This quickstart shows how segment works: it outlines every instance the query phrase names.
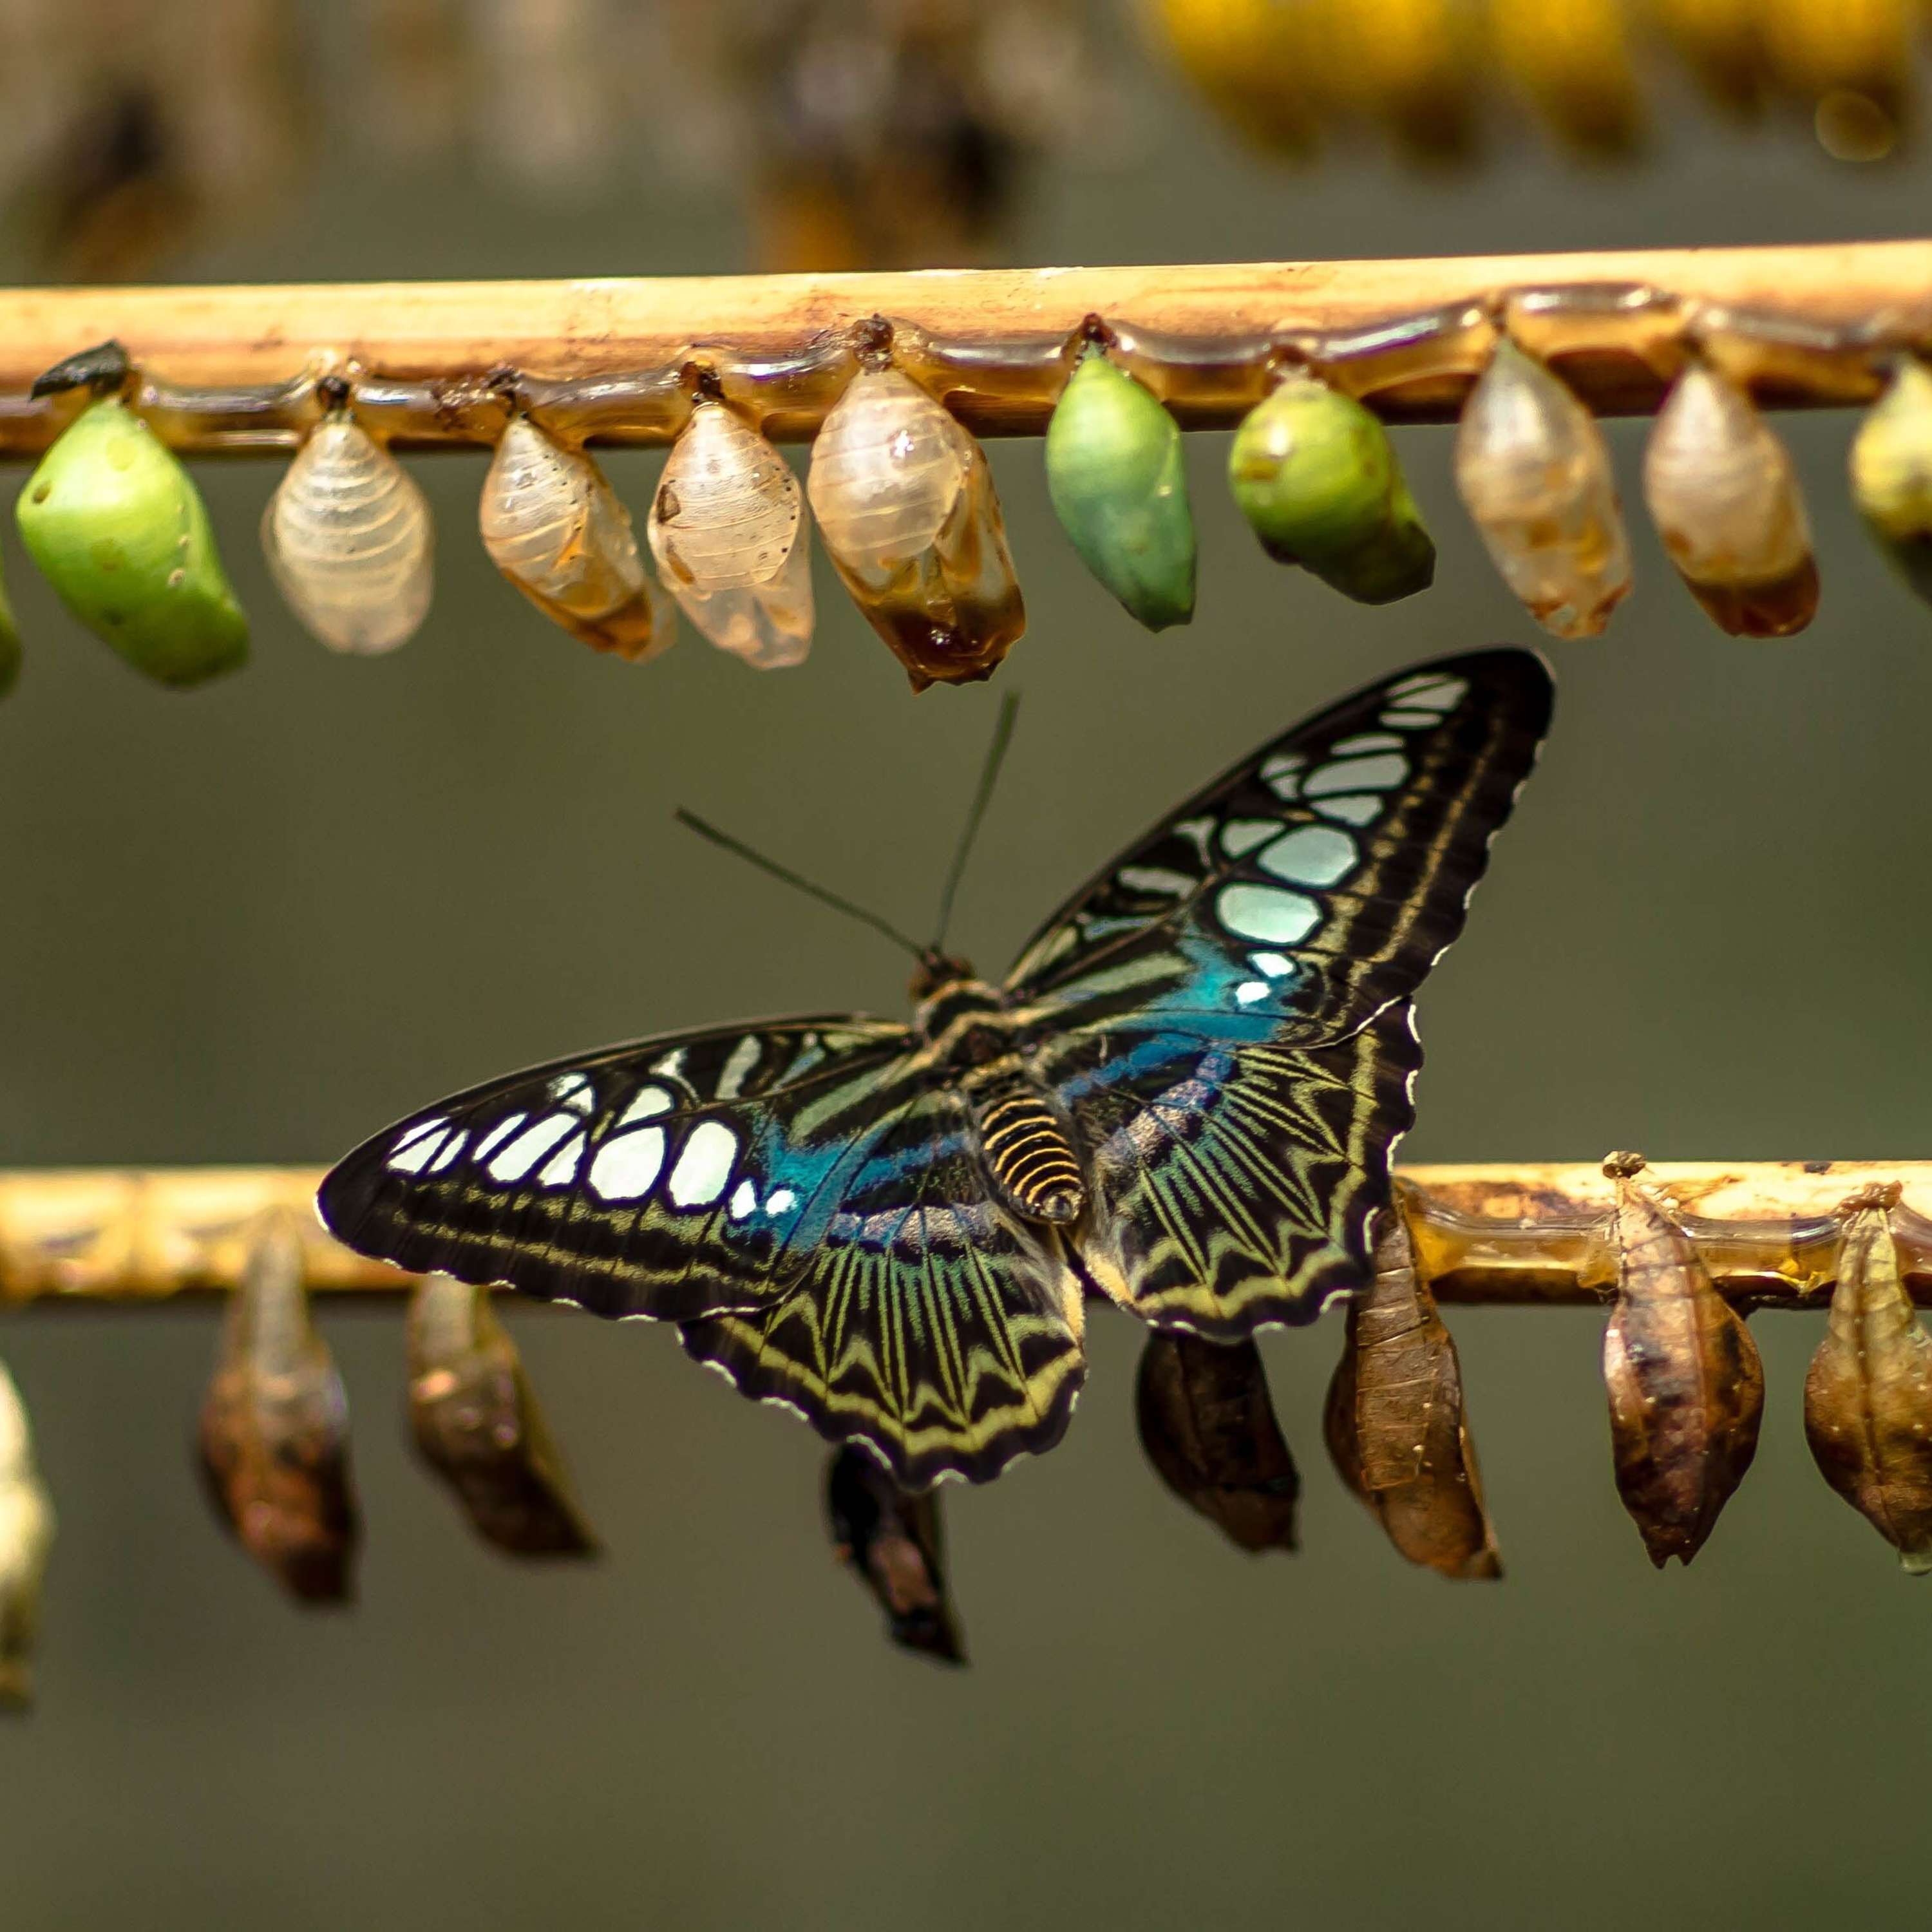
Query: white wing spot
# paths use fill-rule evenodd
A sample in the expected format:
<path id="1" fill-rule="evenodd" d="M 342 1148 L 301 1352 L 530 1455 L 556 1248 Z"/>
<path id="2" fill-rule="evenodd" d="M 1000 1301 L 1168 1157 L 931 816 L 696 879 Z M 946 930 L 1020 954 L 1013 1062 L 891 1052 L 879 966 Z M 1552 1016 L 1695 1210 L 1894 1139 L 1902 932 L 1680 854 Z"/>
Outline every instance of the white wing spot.
<path id="1" fill-rule="evenodd" d="M 580 1128 L 560 1148 L 537 1175 L 538 1184 L 548 1187 L 566 1186 L 574 1180 L 587 1140 L 586 1132 Z"/>
<path id="2" fill-rule="evenodd" d="M 1468 692 L 1466 680 L 1439 674 L 1422 674 L 1396 682 L 1388 687 L 1388 696 L 1414 708 L 1444 714 L 1460 703 Z"/>
<path id="3" fill-rule="evenodd" d="M 1270 980 L 1293 974 L 1297 970 L 1294 964 L 1277 952 L 1265 951 L 1251 953 L 1249 962 L 1254 970 Z"/>
<path id="4" fill-rule="evenodd" d="M 1379 722 L 1393 730 L 1407 731 L 1433 728 L 1442 722 L 1441 717 L 1431 711 L 1394 709 L 1381 713 Z"/>
<path id="5" fill-rule="evenodd" d="M 652 1072 L 681 1079 L 684 1077 L 684 1066 L 686 1049 L 680 1046 L 652 1064 Z"/>
<path id="6" fill-rule="evenodd" d="M 563 1112 L 543 1115 L 505 1144 L 488 1163 L 487 1172 L 496 1181 L 507 1182 L 522 1178 L 532 1166 L 548 1156 L 578 1125 L 576 1117 Z"/>
<path id="7" fill-rule="evenodd" d="M 442 1133 L 451 1125 L 447 1117 L 436 1117 L 407 1128 L 394 1144 L 386 1164 L 394 1172 L 420 1173 L 437 1152 Z"/>
<path id="8" fill-rule="evenodd" d="M 1317 888 L 1334 886 L 1346 876 L 1358 864 L 1360 855 L 1352 836 L 1330 825 L 1304 825 L 1288 832 L 1262 852 L 1256 862 L 1264 870 L 1288 883 Z"/>
<path id="9" fill-rule="evenodd" d="M 674 1205 L 684 1208 L 707 1204 L 719 1198 L 728 1182 L 738 1149 L 737 1138 L 731 1130 L 717 1120 L 700 1121 L 688 1138 L 668 1182 L 670 1198 Z"/>
<path id="10" fill-rule="evenodd" d="M 757 1205 L 756 1192 L 752 1182 L 748 1178 L 740 1181 L 731 1197 L 729 1204 L 730 1214 L 735 1218 L 742 1218 L 751 1214 Z"/>
<path id="11" fill-rule="evenodd" d="M 1186 874 L 1162 868 L 1150 866 L 1125 866 L 1120 868 L 1115 876 L 1119 884 L 1130 890 L 1166 897 L 1177 897 L 1192 890 L 1196 881 Z"/>
<path id="12" fill-rule="evenodd" d="M 788 1212 L 796 1204 L 796 1197 L 794 1191 L 788 1188 L 781 1188 L 776 1190 L 766 1198 L 766 1207 L 768 1213 L 776 1215 Z"/>
<path id="13" fill-rule="evenodd" d="M 1258 778 L 1285 801 L 1297 796 L 1299 776 L 1306 761 L 1304 753 L 1278 753 L 1264 760 L 1258 769 Z"/>
<path id="14" fill-rule="evenodd" d="M 486 1162 L 490 1156 L 529 1118 L 527 1111 L 512 1113 L 500 1121 L 478 1140 L 475 1150 L 474 1158 L 479 1165 Z"/>
<path id="15" fill-rule="evenodd" d="M 736 1042 L 726 1062 L 716 1090 L 716 1098 L 728 1100 L 736 1099 L 741 1093 L 743 1082 L 755 1066 L 760 1056 L 760 1042 L 758 1035 L 747 1034 Z"/>
<path id="16" fill-rule="evenodd" d="M 549 1084 L 548 1094 L 554 1104 L 586 1116 L 595 1109 L 595 1090 L 589 1076 L 580 1071 L 562 1073 L 554 1077 Z"/>
<path id="17" fill-rule="evenodd" d="M 1389 732 L 1358 734 L 1339 742 L 1330 748 L 1330 757 L 1347 757 L 1377 752 L 1402 751 L 1404 748 L 1402 740 Z"/>
<path id="18" fill-rule="evenodd" d="M 648 1084 L 640 1089 L 614 1125 L 620 1128 L 653 1118 L 672 1109 L 676 1104 L 674 1096 L 666 1088 Z"/>
<path id="19" fill-rule="evenodd" d="M 1384 800 L 1378 794 L 1370 794 L 1323 798 L 1316 802 L 1316 808 L 1325 817 L 1360 827 L 1371 824 L 1384 809 Z"/>
<path id="20" fill-rule="evenodd" d="M 1240 857 L 1275 836 L 1281 829 L 1279 820 L 1240 818 L 1229 820 L 1221 830 L 1220 841 L 1223 854 L 1230 857 Z"/>
<path id="21" fill-rule="evenodd" d="M 1270 989 L 1266 982 L 1261 981 L 1249 981 L 1236 988 L 1234 998 L 1241 1006 L 1249 1006 L 1268 997 Z"/>
<path id="22" fill-rule="evenodd" d="M 649 1126 L 604 1142 L 592 1160 L 587 1176 L 588 1184 L 602 1198 L 608 1201 L 630 1201 L 646 1194 L 656 1180 L 665 1154 L 666 1138 L 664 1129 Z"/>
<path id="23" fill-rule="evenodd" d="M 1322 915 L 1318 904 L 1294 892 L 1246 884 L 1225 886 L 1217 896 L 1216 910 L 1222 924 L 1237 936 L 1252 940 L 1292 945 L 1305 938 L 1319 925 Z"/>
<path id="24" fill-rule="evenodd" d="M 1408 774 L 1408 762 L 1405 757 L 1394 753 L 1337 761 L 1325 764 L 1310 776 L 1304 783 L 1304 794 L 1310 800 L 1336 794 L 1385 790 L 1402 784 Z"/>
<path id="25" fill-rule="evenodd" d="M 424 1171 L 429 1173 L 436 1173 L 444 1171 L 453 1164 L 460 1154 L 469 1138 L 468 1132 L 462 1130 L 454 1130 L 446 1138 L 441 1148 Z"/>

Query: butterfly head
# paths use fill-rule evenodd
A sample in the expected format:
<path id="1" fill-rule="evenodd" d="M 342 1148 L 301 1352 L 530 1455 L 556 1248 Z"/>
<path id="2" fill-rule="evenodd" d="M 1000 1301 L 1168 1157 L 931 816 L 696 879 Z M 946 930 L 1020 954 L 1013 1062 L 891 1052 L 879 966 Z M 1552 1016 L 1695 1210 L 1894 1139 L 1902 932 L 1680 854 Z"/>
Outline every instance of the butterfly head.
<path id="1" fill-rule="evenodd" d="M 923 1001 L 946 986 L 960 982 L 972 980 L 976 976 L 970 963 L 958 957 L 944 952 L 934 945 L 921 949 L 918 964 L 908 984 L 910 997 L 916 1001 Z"/>

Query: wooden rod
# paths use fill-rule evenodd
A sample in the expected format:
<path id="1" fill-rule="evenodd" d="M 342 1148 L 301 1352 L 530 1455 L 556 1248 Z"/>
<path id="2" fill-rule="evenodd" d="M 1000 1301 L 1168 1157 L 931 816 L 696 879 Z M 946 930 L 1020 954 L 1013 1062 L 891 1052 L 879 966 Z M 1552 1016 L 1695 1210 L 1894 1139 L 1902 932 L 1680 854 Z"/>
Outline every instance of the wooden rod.
<path id="1" fill-rule="evenodd" d="M 1874 393 L 1874 344 L 1932 343 L 1932 241 L 1309 262 L 550 281 L 10 290 L 0 292 L 0 454 L 27 455 L 43 447 L 71 413 L 63 399 L 27 400 L 34 377 L 80 349 L 113 337 L 163 389 L 274 391 L 332 371 L 430 386 L 429 400 L 371 399 L 404 443 L 488 442 L 502 415 L 487 403 L 484 378 L 496 369 L 578 386 L 677 368 L 694 356 L 727 367 L 727 388 L 782 437 L 808 438 L 850 372 L 838 358 L 851 330 L 876 315 L 894 323 L 919 374 L 982 434 L 1038 434 L 1065 374 L 1061 349 L 1093 315 L 1112 326 L 1184 424 L 1230 424 L 1262 393 L 1269 346 L 1295 343 L 1393 418 L 1446 420 L 1488 350 L 1487 322 L 1504 302 L 1519 339 L 1552 358 L 1600 412 L 1650 409 L 1681 358 L 1687 334 L 1709 341 L 1771 403 L 1838 404 Z M 283 418 L 258 394 L 246 424 L 158 400 L 158 429 L 184 449 L 285 446 L 306 426 L 286 398 Z M 683 419 L 674 390 L 630 408 L 607 396 L 585 432 L 601 442 L 662 442 Z M 1396 324 L 1436 316 L 1434 347 L 1410 340 Z"/>
<path id="2" fill-rule="evenodd" d="M 325 1234 L 311 1211 L 320 1168 L 212 1168 L 148 1170 L 92 1169 L 0 1173 L 0 1304 L 155 1302 L 186 1294 L 226 1292 L 239 1280 L 256 1218 L 272 1208 L 295 1207 L 306 1234 L 308 1278 L 316 1291 L 392 1294 L 408 1286 L 410 1277 L 351 1254 Z M 1616 1265 L 1608 1236 L 1613 1190 L 1597 1163 L 1426 1166 L 1400 1169 L 1422 1264 L 1444 1302 L 1527 1305 L 1591 1304 L 1604 1298 Z M 1898 1180 L 1904 1192 L 1893 1224 L 1916 1299 L 1932 1307 L 1932 1162 L 1658 1163 L 1642 1179 L 1676 1210 L 1725 1292 L 1750 1306 L 1820 1306 L 1832 1287 L 1838 1231 L 1833 1211 L 1847 1196 L 1874 1180 Z"/>

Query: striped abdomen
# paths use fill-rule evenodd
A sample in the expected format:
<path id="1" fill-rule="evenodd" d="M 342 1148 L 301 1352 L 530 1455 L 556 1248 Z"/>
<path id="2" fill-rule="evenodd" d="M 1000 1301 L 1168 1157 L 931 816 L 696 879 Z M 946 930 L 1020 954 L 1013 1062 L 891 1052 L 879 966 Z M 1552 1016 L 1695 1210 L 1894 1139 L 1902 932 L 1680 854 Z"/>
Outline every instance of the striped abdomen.
<path id="1" fill-rule="evenodd" d="M 1084 1187 L 1081 1168 L 1059 1117 L 1042 1095 L 1019 1080 L 990 1083 L 970 1096 L 983 1158 L 996 1189 L 1016 1210 L 1030 1220 L 1052 1223 L 1068 1223 L 1077 1217 L 1084 1202 Z"/>

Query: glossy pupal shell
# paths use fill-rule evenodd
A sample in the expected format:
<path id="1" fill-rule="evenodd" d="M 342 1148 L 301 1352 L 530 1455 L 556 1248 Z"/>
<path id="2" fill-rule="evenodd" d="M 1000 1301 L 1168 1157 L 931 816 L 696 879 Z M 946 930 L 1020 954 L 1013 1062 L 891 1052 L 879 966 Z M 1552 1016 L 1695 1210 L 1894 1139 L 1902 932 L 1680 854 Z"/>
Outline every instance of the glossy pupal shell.
<path id="1" fill-rule="evenodd" d="M 304 1281 L 301 1234 L 292 1216 L 274 1214 L 258 1224 L 244 1274 L 224 1318 L 215 1372 L 202 1408 L 198 1444 L 204 1478 L 218 1514 L 248 1551 L 300 1600 L 319 1605 L 349 1601 L 358 1522 L 350 1472 L 346 1402 L 329 1352 L 311 1324 Z"/>
<path id="2" fill-rule="evenodd" d="M 1631 584 L 1630 557 L 1608 452 L 1600 429 L 1579 398 L 1544 366 L 1504 338 L 1469 393 L 1458 425 L 1454 459 L 1457 487 L 1498 569 L 1539 624 L 1556 636 L 1572 638 L 1599 634 Z"/>
<path id="3" fill-rule="evenodd" d="M 32 1659 L 38 1636 L 43 1582 L 56 1527 L 51 1502 L 38 1470 L 26 1408 L 4 1364 L 0 1362 L 0 1710 L 25 1708 L 32 1700 Z"/>
<path id="4" fill-rule="evenodd" d="M 1826 1480 L 1895 1549 L 1909 1574 L 1932 1574 L 1932 1340 L 1918 1320 L 1906 1288 L 1888 1216 L 1900 1193 L 1896 1184 L 1868 1190 L 1845 1203 L 1836 1281 L 1826 1336 L 1814 1355 L 1804 1386 L 1804 1429 L 1814 1457 Z"/>
<path id="5" fill-rule="evenodd" d="M 1658 1568 L 1673 1555 L 1687 1565 L 1702 1546 L 1754 1457 L 1763 1403 L 1763 1378 L 1757 1349 L 1743 1322 L 1718 1292 L 1689 1237 L 1669 1212 L 1634 1180 L 1644 1163 L 1636 1156 L 1612 1156 L 1604 1168 L 1618 1184 L 1614 1238 L 1618 1260 L 1616 1300 L 1604 1338 L 1603 1369 L 1608 1396 L 1616 1478 L 1620 1496 Z"/>
<path id="6" fill-rule="evenodd" d="M 1311 83 L 1310 76 L 1319 74 L 1323 22 L 1310 8 L 1283 5 L 1280 0 L 1156 0 L 1155 16 L 1169 48 L 1187 75 L 1250 140 L 1266 149 L 1301 157 L 1312 152 L 1318 141 L 1319 81 Z"/>
<path id="7" fill-rule="evenodd" d="M 935 401 L 904 375 L 889 368 L 862 370 L 826 417 L 813 449 L 807 493 L 827 551 L 856 603 L 905 667 L 915 692 L 937 682 L 970 682 L 988 677 L 1024 629 L 1024 612 L 986 460 L 976 441 Z"/>
<path id="8" fill-rule="evenodd" d="M 48 450 L 22 489 L 16 509 L 20 531 L 28 552 L 73 616 L 144 674 L 166 686 L 188 688 L 239 666 L 247 658 L 248 625 L 222 570 L 204 502 L 186 471 L 147 425 L 116 396 L 92 402 Z"/>
<path id="9" fill-rule="evenodd" d="M 1370 1286 L 1349 1303 L 1342 1354 L 1329 1388 L 1324 1428 L 1331 1457 L 1346 1485 L 1365 1504 L 1404 1558 L 1455 1580 L 1491 1580 L 1502 1574 L 1494 1532 L 1484 1505 L 1480 1473 L 1466 1419 L 1458 1354 L 1421 1271 L 1400 1207 L 1387 1211 Z"/>
<path id="10" fill-rule="evenodd" d="M 1664 545 L 1682 578 L 1713 620 L 1731 635 L 1780 637 L 1804 628 L 1816 612 L 1820 591 L 1808 520 L 1790 454 L 1736 382 L 1705 364 L 1694 363 L 1680 376 L 1659 412 L 1646 448 L 1644 470 L 1646 502 Z"/>
<path id="11" fill-rule="evenodd" d="M 879 1604 L 892 1643 L 946 1663 L 963 1665 L 967 1658 L 944 1578 L 939 1495 L 934 1490 L 914 1494 L 901 1491 L 871 1455 L 850 1444 L 834 1452 L 827 1465 L 825 1496 L 828 1524 L 838 1560 L 854 1570 Z"/>
<path id="12" fill-rule="evenodd" d="M 1258 1352 L 1250 1340 L 1225 1345 L 1179 1332 L 1150 1331 L 1144 1346 L 1138 1378 L 1136 1411 L 1143 1450 L 1165 1484 L 1181 1501 L 1210 1520 L 1238 1546 L 1252 1552 L 1296 1550 L 1299 1473 L 1277 1424 Z"/>
<path id="13" fill-rule="evenodd" d="M 1335 588 L 1366 604 L 1384 604 L 1426 588 L 1432 580 L 1436 554 L 1384 428 L 1372 411 L 1311 376 L 1296 372 L 1288 376 L 1241 423 L 1230 448 L 1228 476 L 1236 503 L 1270 555 L 1283 563 L 1303 566 Z"/>
<path id="14" fill-rule="evenodd" d="M 261 532 L 265 556 L 278 587 L 299 622 L 325 645 L 343 652 L 375 655 L 395 649 L 414 634 L 428 613 L 433 592 L 434 526 L 424 493 L 406 471 L 343 409 L 327 416 L 304 442 L 265 508 Z"/>
<path id="15" fill-rule="evenodd" d="M 1884 554 L 1921 597 L 1932 602 L 1932 372 L 1916 358 L 1900 358 L 1882 398 L 1864 418 L 1851 446 L 1850 466 L 1853 499 L 1869 530 Z"/>
<path id="16" fill-rule="evenodd" d="M 478 1534 L 511 1554 L 531 1558 L 577 1557 L 596 1554 L 597 1544 L 584 1521 L 514 1345 L 492 1311 L 489 1290 L 431 1274 L 414 1292 L 408 1315 L 409 1409 L 412 1438 L 425 1463 L 448 1484 Z"/>
<path id="17" fill-rule="evenodd" d="M 6 590 L 4 574 L 0 574 L 0 697 L 4 697 L 16 683 L 22 661 L 22 647 L 16 625 Z"/>
<path id="18" fill-rule="evenodd" d="M 591 458 L 560 446 L 525 415 L 514 415 L 501 436 L 484 483 L 478 519 L 485 550 L 499 570 L 551 620 L 592 647 L 632 662 L 644 662 L 668 648 L 673 638 L 673 620 L 644 569 L 628 513 Z"/>
<path id="19" fill-rule="evenodd" d="M 723 403 L 701 398 L 668 458 L 647 522 L 647 538 L 666 586 L 695 627 L 710 641 L 760 670 L 786 668 L 802 662 L 809 650 L 814 614 L 809 562 L 809 530 L 800 485 L 789 465 L 770 442 Z"/>
<path id="20" fill-rule="evenodd" d="M 1624 154 L 1636 145 L 1642 129 L 1642 104 L 1630 52 L 1623 0 L 1490 0 L 1484 10 L 1493 52 L 1498 63 L 1565 146 L 1586 155 Z"/>
<path id="21" fill-rule="evenodd" d="M 1150 390 L 1091 345 L 1083 354 L 1058 401 L 1044 440 L 1046 476 L 1053 508 L 1078 553 L 1098 580 L 1141 623 L 1154 632 L 1191 620 L 1195 605 L 1197 549 L 1179 426 Z"/>

